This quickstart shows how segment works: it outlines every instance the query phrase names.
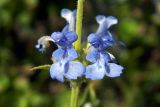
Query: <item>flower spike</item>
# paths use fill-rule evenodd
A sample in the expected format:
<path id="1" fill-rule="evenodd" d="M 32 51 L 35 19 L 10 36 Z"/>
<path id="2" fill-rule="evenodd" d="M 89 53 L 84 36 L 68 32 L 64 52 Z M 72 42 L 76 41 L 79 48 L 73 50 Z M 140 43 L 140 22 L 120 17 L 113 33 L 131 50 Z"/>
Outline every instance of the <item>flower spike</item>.
<path id="1" fill-rule="evenodd" d="M 61 17 L 62 17 L 66 20 L 67 24 L 66 25 L 61 32 L 54 32 L 49 36 L 45 36 L 41 37 L 38 41 L 38 45 L 34 46 L 42 52 L 49 46 L 49 41 L 51 41 L 58 45 L 58 49 L 54 50 L 52 54 L 53 63 L 50 68 L 50 75 L 52 79 L 56 79 L 61 82 L 65 82 L 65 79 L 71 80 L 75 80 L 79 77 L 85 75 L 85 77 L 89 79 L 96 80 L 103 79 L 105 75 L 106 76 L 111 77 L 116 77 L 120 76 L 124 68 L 122 66 L 115 63 L 115 58 L 113 55 L 106 51 L 107 48 L 112 47 L 115 41 L 112 35 L 109 31 L 108 29 L 113 25 L 118 23 L 118 21 L 115 17 L 111 16 L 105 17 L 107 16 L 101 15 L 96 16 L 96 20 L 99 25 L 97 31 L 94 33 L 89 34 L 87 41 L 91 44 L 91 47 L 89 47 L 89 50 L 85 59 L 93 64 L 87 65 L 89 66 L 84 67 L 83 64 L 77 61 L 72 61 L 75 59 L 79 57 L 79 55 L 76 51 L 73 46 L 73 44 L 78 38 L 77 34 L 75 33 L 76 25 L 75 27 L 76 21 L 76 10 L 70 11 L 72 10 L 66 9 L 62 9 L 61 12 Z"/>

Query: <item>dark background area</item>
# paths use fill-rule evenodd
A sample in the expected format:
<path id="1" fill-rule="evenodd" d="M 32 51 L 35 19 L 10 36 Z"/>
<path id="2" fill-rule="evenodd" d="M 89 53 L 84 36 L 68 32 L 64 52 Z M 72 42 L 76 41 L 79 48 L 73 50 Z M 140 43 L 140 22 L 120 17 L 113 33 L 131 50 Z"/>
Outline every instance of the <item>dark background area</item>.
<path id="1" fill-rule="evenodd" d="M 107 16 L 112 15 L 117 17 L 119 21 L 118 24 L 110 28 L 110 31 L 121 41 L 126 45 L 124 46 L 116 46 L 112 52 L 116 57 L 118 61 L 125 69 L 124 73 L 118 78 L 109 78 L 105 77 L 105 79 L 98 81 L 90 81 L 87 83 L 83 84 L 80 94 L 80 105 L 83 107 L 89 107 L 83 105 L 91 105 L 94 107 L 159 107 L 160 103 L 160 35 L 160 0 L 85 0 L 84 8 L 83 29 L 83 42 L 85 42 L 87 37 L 91 32 L 95 32 L 98 25 L 95 20 L 95 16 L 101 14 Z M 42 70 L 30 71 L 29 69 L 32 67 L 45 64 L 52 64 L 51 57 L 52 51 L 58 48 L 53 44 L 42 54 L 35 49 L 35 46 L 39 37 L 50 34 L 55 31 L 60 31 L 65 25 L 65 20 L 59 16 L 62 8 L 68 8 L 72 10 L 76 8 L 77 4 L 77 0 L 0 0 L 0 107 L 68 107 L 70 99 L 70 88 L 68 83 L 63 84 L 50 78 L 48 70 Z"/>

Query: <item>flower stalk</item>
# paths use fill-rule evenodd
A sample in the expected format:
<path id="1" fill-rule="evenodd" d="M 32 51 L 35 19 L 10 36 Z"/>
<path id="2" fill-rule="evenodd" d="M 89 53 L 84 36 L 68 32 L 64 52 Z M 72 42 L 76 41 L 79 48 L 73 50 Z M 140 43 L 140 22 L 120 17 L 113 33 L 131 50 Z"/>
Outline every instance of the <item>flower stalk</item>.
<path id="1" fill-rule="evenodd" d="M 84 0 L 78 0 L 77 10 L 76 23 L 76 32 L 78 36 L 78 38 L 74 45 L 76 50 L 80 52 L 81 50 L 81 41 L 82 31 L 82 27 L 83 13 L 83 4 Z M 78 107 L 78 102 L 79 90 L 80 86 L 78 82 L 79 81 L 72 81 L 71 84 L 71 88 L 72 86 L 71 91 L 71 96 L 70 107 Z"/>
<path id="2" fill-rule="evenodd" d="M 84 60 L 84 55 L 79 55 L 78 53 L 82 54 L 82 45 L 81 47 L 82 32 L 83 10 L 83 4 L 85 0 L 76 0 L 78 1 L 77 8 L 77 12 L 76 10 L 64 9 L 61 10 L 61 17 L 65 19 L 67 23 L 65 27 L 63 28 L 61 32 L 53 32 L 50 36 L 46 36 L 42 37 L 38 40 L 38 44 L 36 46 L 37 49 L 42 52 L 47 48 L 49 43 L 47 42 L 51 41 L 58 45 L 58 49 L 54 50 L 52 54 L 53 64 L 51 65 L 45 65 L 36 67 L 31 69 L 31 70 L 42 69 L 46 69 L 50 68 L 49 70 L 51 78 L 59 81 L 63 83 L 66 79 L 70 81 L 71 89 L 71 94 L 70 107 L 79 107 L 78 100 L 80 88 L 82 82 L 80 77 L 85 76 L 86 79 L 96 80 L 100 80 L 104 78 L 104 76 L 112 77 L 116 77 L 120 76 L 123 70 L 123 67 L 115 62 L 115 58 L 113 55 L 106 51 L 107 48 L 111 47 L 116 43 L 112 35 L 109 31 L 108 29 L 113 25 L 117 24 L 118 21 L 116 17 L 110 16 L 107 17 L 103 15 L 97 15 L 96 17 L 96 21 L 99 25 L 97 31 L 94 33 L 90 33 L 87 39 L 87 40 L 89 44 L 83 52 L 87 55 L 86 56 Z M 95 100 L 95 95 L 94 91 L 90 88 L 89 89 L 90 93 L 93 100 Z M 90 62 L 93 64 L 88 64 L 86 63 Z M 80 58 L 76 60 L 79 56 Z"/>
<path id="3" fill-rule="evenodd" d="M 76 23 L 76 32 L 78 36 L 78 38 L 76 42 L 75 43 L 75 48 L 79 53 L 81 50 L 81 41 L 82 31 L 82 27 L 83 13 L 83 4 L 84 0 L 78 0 L 77 9 Z"/>
<path id="4" fill-rule="evenodd" d="M 76 81 L 72 81 L 71 84 L 71 88 L 72 86 L 71 91 L 71 96 L 70 107 L 78 107 L 78 102 L 79 90 L 80 86 L 78 82 Z"/>

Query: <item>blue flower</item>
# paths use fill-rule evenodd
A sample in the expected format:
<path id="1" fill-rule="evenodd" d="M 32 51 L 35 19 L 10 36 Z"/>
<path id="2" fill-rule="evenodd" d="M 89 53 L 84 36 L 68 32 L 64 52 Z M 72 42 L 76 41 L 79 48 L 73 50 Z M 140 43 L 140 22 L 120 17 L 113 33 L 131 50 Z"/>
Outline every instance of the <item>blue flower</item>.
<path id="1" fill-rule="evenodd" d="M 105 49 L 112 46 L 114 42 L 114 40 L 111 34 L 108 30 L 110 26 L 117 23 L 117 19 L 115 17 L 111 16 L 107 17 L 100 15 L 96 17 L 96 21 L 97 21 L 99 25 L 98 29 L 96 33 L 91 33 L 88 37 L 88 42 L 92 45 L 86 57 L 87 60 L 93 63 L 92 65 L 88 65 L 86 68 L 86 72 L 85 74 L 86 78 L 91 78 L 89 79 L 95 80 L 102 79 L 105 75 L 109 77 L 118 77 L 122 73 L 123 67 L 115 63 L 110 63 L 115 58 L 111 54 L 105 51 Z"/>
<path id="2" fill-rule="evenodd" d="M 50 35 L 52 36 L 46 36 L 42 37 L 38 40 L 38 44 L 36 46 L 39 50 L 43 52 L 49 44 L 48 41 L 51 41 L 58 45 L 58 49 L 53 52 L 52 54 L 52 58 L 54 62 L 51 66 L 50 69 L 50 75 L 52 79 L 56 79 L 62 82 L 64 82 L 64 78 L 71 80 L 73 79 L 77 79 L 77 78 L 82 76 L 84 72 L 85 68 L 83 66 L 80 62 L 72 61 L 73 60 L 79 56 L 75 49 L 73 48 L 72 44 L 77 40 L 77 36 L 75 32 L 76 13 L 76 10 L 72 11 L 68 9 L 62 9 L 61 13 L 61 17 L 62 17 L 66 20 L 67 24 L 66 25 L 61 32 L 54 32 Z"/>
<path id="3" fill-rule="evenodd" d="M 50 72 L 51 77 L 52 79 L 56 79 L 62 82 L 64 82 L 64 77 L 70 80 L 74 79 L 78 79 L 76 78 L 79 77 L 83 75 L 84 69 L 83 65 L 79 62 L 73 61 L 72 60 L 78 57 L 78 54 L 72 46 L 72 43 L 77 40 L 77 36 L 75 32 L 68 32 L 64 34 L 60 32 L 53 32 L 51 36 L 53 40 L 56 44 L 60 46 L 58 49 L 53 52 L 52 57 L 52 58 L 56 60 L 56 62 L 55 63 L 51 65 Z"/>

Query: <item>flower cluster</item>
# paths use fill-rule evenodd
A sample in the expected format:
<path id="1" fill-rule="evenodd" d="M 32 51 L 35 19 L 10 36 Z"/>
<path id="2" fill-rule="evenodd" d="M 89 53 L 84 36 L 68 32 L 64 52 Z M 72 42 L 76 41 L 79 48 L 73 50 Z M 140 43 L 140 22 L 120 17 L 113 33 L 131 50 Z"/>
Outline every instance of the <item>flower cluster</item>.
<path id="1" fill-rule="evenodd" d="M 112 46 L 114 42 L 114 40 L 111 34 L 108 30 L 110 26 L 117 23 L 117 19 L 115 17 L 111 16 L 106 17 L 102 15 L 100 15 L 96 17 L 96 20 L 99 25 L 98 29 L 96 33 L 93 33 L 88 36 L 88 42 L 92 45 L 90 49 L 88 55 L 87 53 L 86 59 L 95 64 L 89 65 L 88 66 L 87 65 L 85 74 L 86 78 L 91 78 L 89 79 L 96 80 L 101 79 L 106 75 L 110 77 L 118 77 L 122 73 L 123 67 L 114 63 L 110 63 L 113 59 L 113 55 L 105 51 L 105 49 Z"/>
<path id="2" fill-rule="evenodd" d="M 115 63 L 113 63 L 114 57 L 114 56 L 107 52 L 106 49 L 113 46 L 114 42 L 115 42 L 111 34 L 108 30 L 110 27 L 118 22 L 116 18 L 112 16 L 104 17 L 106 16 L 100 15 L 96 16 L 96 20 L 99 25 L 98 29 L 95 33 L 91 33 L 88 37 L 88 41 L 91 45 L 86 56 L 86 59 L 93 64 L 84 67 L 83 64 L 77 61 L 72 61 L 75 59 L 79 56 L 75 49 L 74 49 L 72 44 L 77 40 L 77 35 L 75 32 L 76 26 L 75 28 L 76 18 L 76 10 L 72 11 L 68 9 L 62 9 L 61 13 L 61 17 L 62 17 L 66 20 L 67 24 L 66 25 L 61 32 L 53 32 L 50 36 L 46 36 L 42 37 L 38 40 L 38 44 L 36 46 L 39 50 L 43 52 L 49 44 L 48 45 L 48 41 L 51 41 L 58 45 L 58 49 L 54 51 L 52 55 L 52 59 L 54 59 L 54 63 L 51 65 L 50 70 L 50 75 L 52 79 L 56 79 L 62 82 L 64 82 L 64 78 L 71 80 L 77 79 L 78 77 L 85 76 L 85 77 L 93 80 L 97 80 L 102 79 L 105 75 L 109 77 L 118 77 L 122 73 L 123 67 Z"/>

